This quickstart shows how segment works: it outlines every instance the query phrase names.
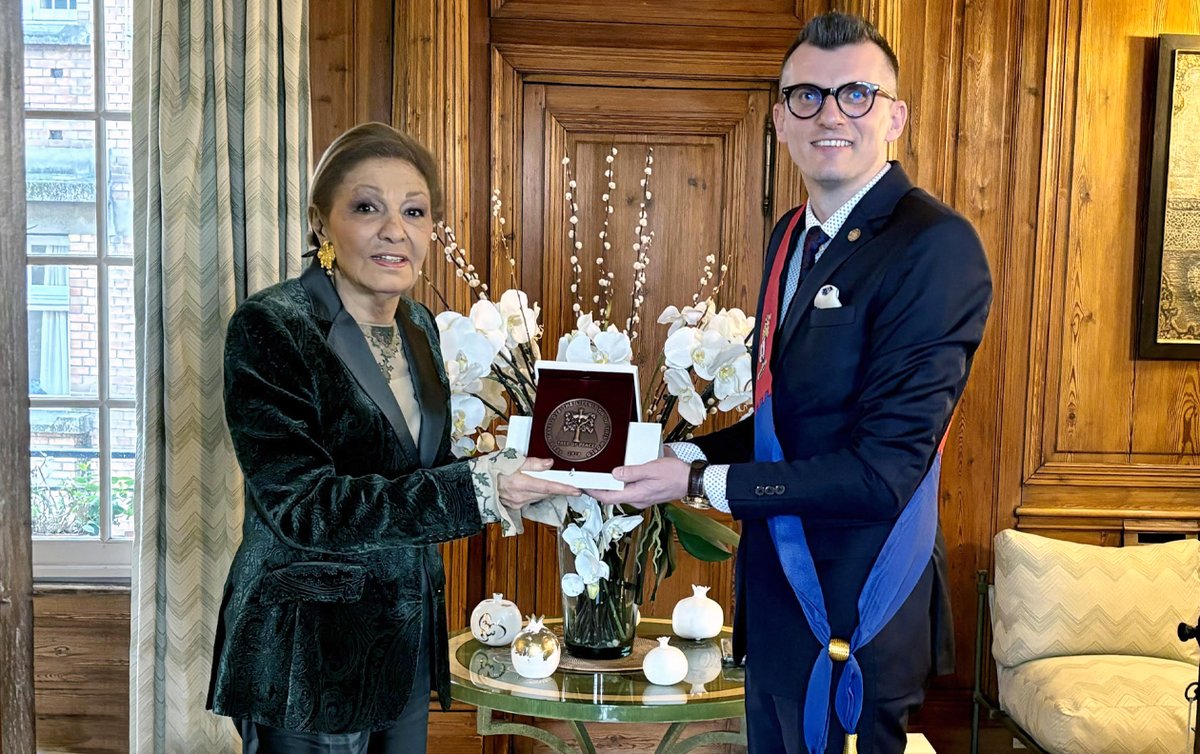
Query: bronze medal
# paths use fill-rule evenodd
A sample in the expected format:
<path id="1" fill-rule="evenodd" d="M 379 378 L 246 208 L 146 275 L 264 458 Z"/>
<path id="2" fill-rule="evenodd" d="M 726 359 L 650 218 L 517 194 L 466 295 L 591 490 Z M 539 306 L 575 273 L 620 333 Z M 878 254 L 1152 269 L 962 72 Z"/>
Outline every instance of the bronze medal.
<path id="1" fill-rule="evenodd" d="M 602 405 L 590 399 L 572 399 L 562 403 L 553 410 L 546 421 L 544 432 L 546 444 L 553 454 L 566 461 L 583 462 L 597 457 L 607 447 L 612 435 L 612 422 L 608 413 Z"/>

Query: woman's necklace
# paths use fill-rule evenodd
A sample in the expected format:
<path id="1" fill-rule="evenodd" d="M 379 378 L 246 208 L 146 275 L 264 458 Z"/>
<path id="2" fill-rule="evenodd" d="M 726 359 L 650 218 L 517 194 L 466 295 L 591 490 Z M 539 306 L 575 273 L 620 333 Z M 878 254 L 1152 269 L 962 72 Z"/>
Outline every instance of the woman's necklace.
<path id="1" fill-rule="evenodd" d="M 368 325 L 368 338 L 380 355 L 379 365 L 384 375 L 390 383 L 393 377 L 394 367 L 393 361 L 399 350 L 400 344 L 396 326 L 394 324 L 389 326 Z"/>

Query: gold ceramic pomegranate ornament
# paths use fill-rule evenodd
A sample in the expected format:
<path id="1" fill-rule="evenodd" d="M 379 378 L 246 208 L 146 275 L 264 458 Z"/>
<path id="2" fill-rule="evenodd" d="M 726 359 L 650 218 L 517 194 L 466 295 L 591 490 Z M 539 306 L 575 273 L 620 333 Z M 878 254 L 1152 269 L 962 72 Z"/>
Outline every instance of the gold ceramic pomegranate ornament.
<path id="1" fill-rule="evenodd" d="M 560 663 L 561 649 L 557 637 L 543 625 L 543 618 L 531 615 L 526 627 L 517 634 L 511 645 L 511 657 L 514 668 L 523 678 L 537 679 L 546 678 L 554 673 Z"/>

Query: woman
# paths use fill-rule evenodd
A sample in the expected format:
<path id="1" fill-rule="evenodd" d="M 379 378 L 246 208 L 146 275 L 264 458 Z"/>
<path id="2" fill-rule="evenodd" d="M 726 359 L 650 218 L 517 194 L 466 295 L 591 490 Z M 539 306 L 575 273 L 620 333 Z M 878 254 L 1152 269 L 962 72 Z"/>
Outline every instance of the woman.
<path id="1" fill-rule="evenodd" d="M 232 316 L 225 347 L 226 417 L 247 488 L 242 542 L 231 567 L 219 617 L 209 707 L 237 721 L 246 754 L 329 752 L 424 752 L 431 685 L 447 709 L 450 703 L 443 567 L 435 544 L 477 533 L 485 522 L 511 518 L 510 510 L 553 494 L 579 494 L 575 488 L 531 478 L 518 470 L 544 470 L 551 463 L 506 452 L 458 462 L 449 454 L 449 394 L 434 319 L 426 308 L 408 298 L 426 256 L 441 197 L 432 156 L 409 136 L 376 122 L 346 131 L 324 153 L 311 182 L 309 218 L 317 260 L 304 274 L 249 297 Z"/>

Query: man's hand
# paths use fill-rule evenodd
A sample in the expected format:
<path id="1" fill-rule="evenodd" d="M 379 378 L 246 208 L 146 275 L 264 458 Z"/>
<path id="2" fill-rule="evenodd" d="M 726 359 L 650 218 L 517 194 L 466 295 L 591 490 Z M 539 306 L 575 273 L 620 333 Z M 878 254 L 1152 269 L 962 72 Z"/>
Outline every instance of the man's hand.
<path id="1" fill-rule="evenodd" d="M 498 495 L 501 503 L 510 509 L 519 509 L 526 505 L 554 495 L 575 496 L 580 494 L 580 490 L 572 486 L 533 477 L 521 472 L 530 471 L 547 471 L 553 466 L 553 459 L 532 458 L 527 458 L 519 471 L 511 475 L 499 475 L 498 480 Z"/>
<path id="2" fill-rule="evenodd" d="M 680 499 L 686 495 L 690 465 L 676 458 L 672 455 L 639 465 L 619 467 L 612 472 L 616 479 L 625 483 L 624 490 L 589 490 L 588 494 L 605 504 L 626 504 L 639 509 L 644 509 L 652 505 Z"/>

